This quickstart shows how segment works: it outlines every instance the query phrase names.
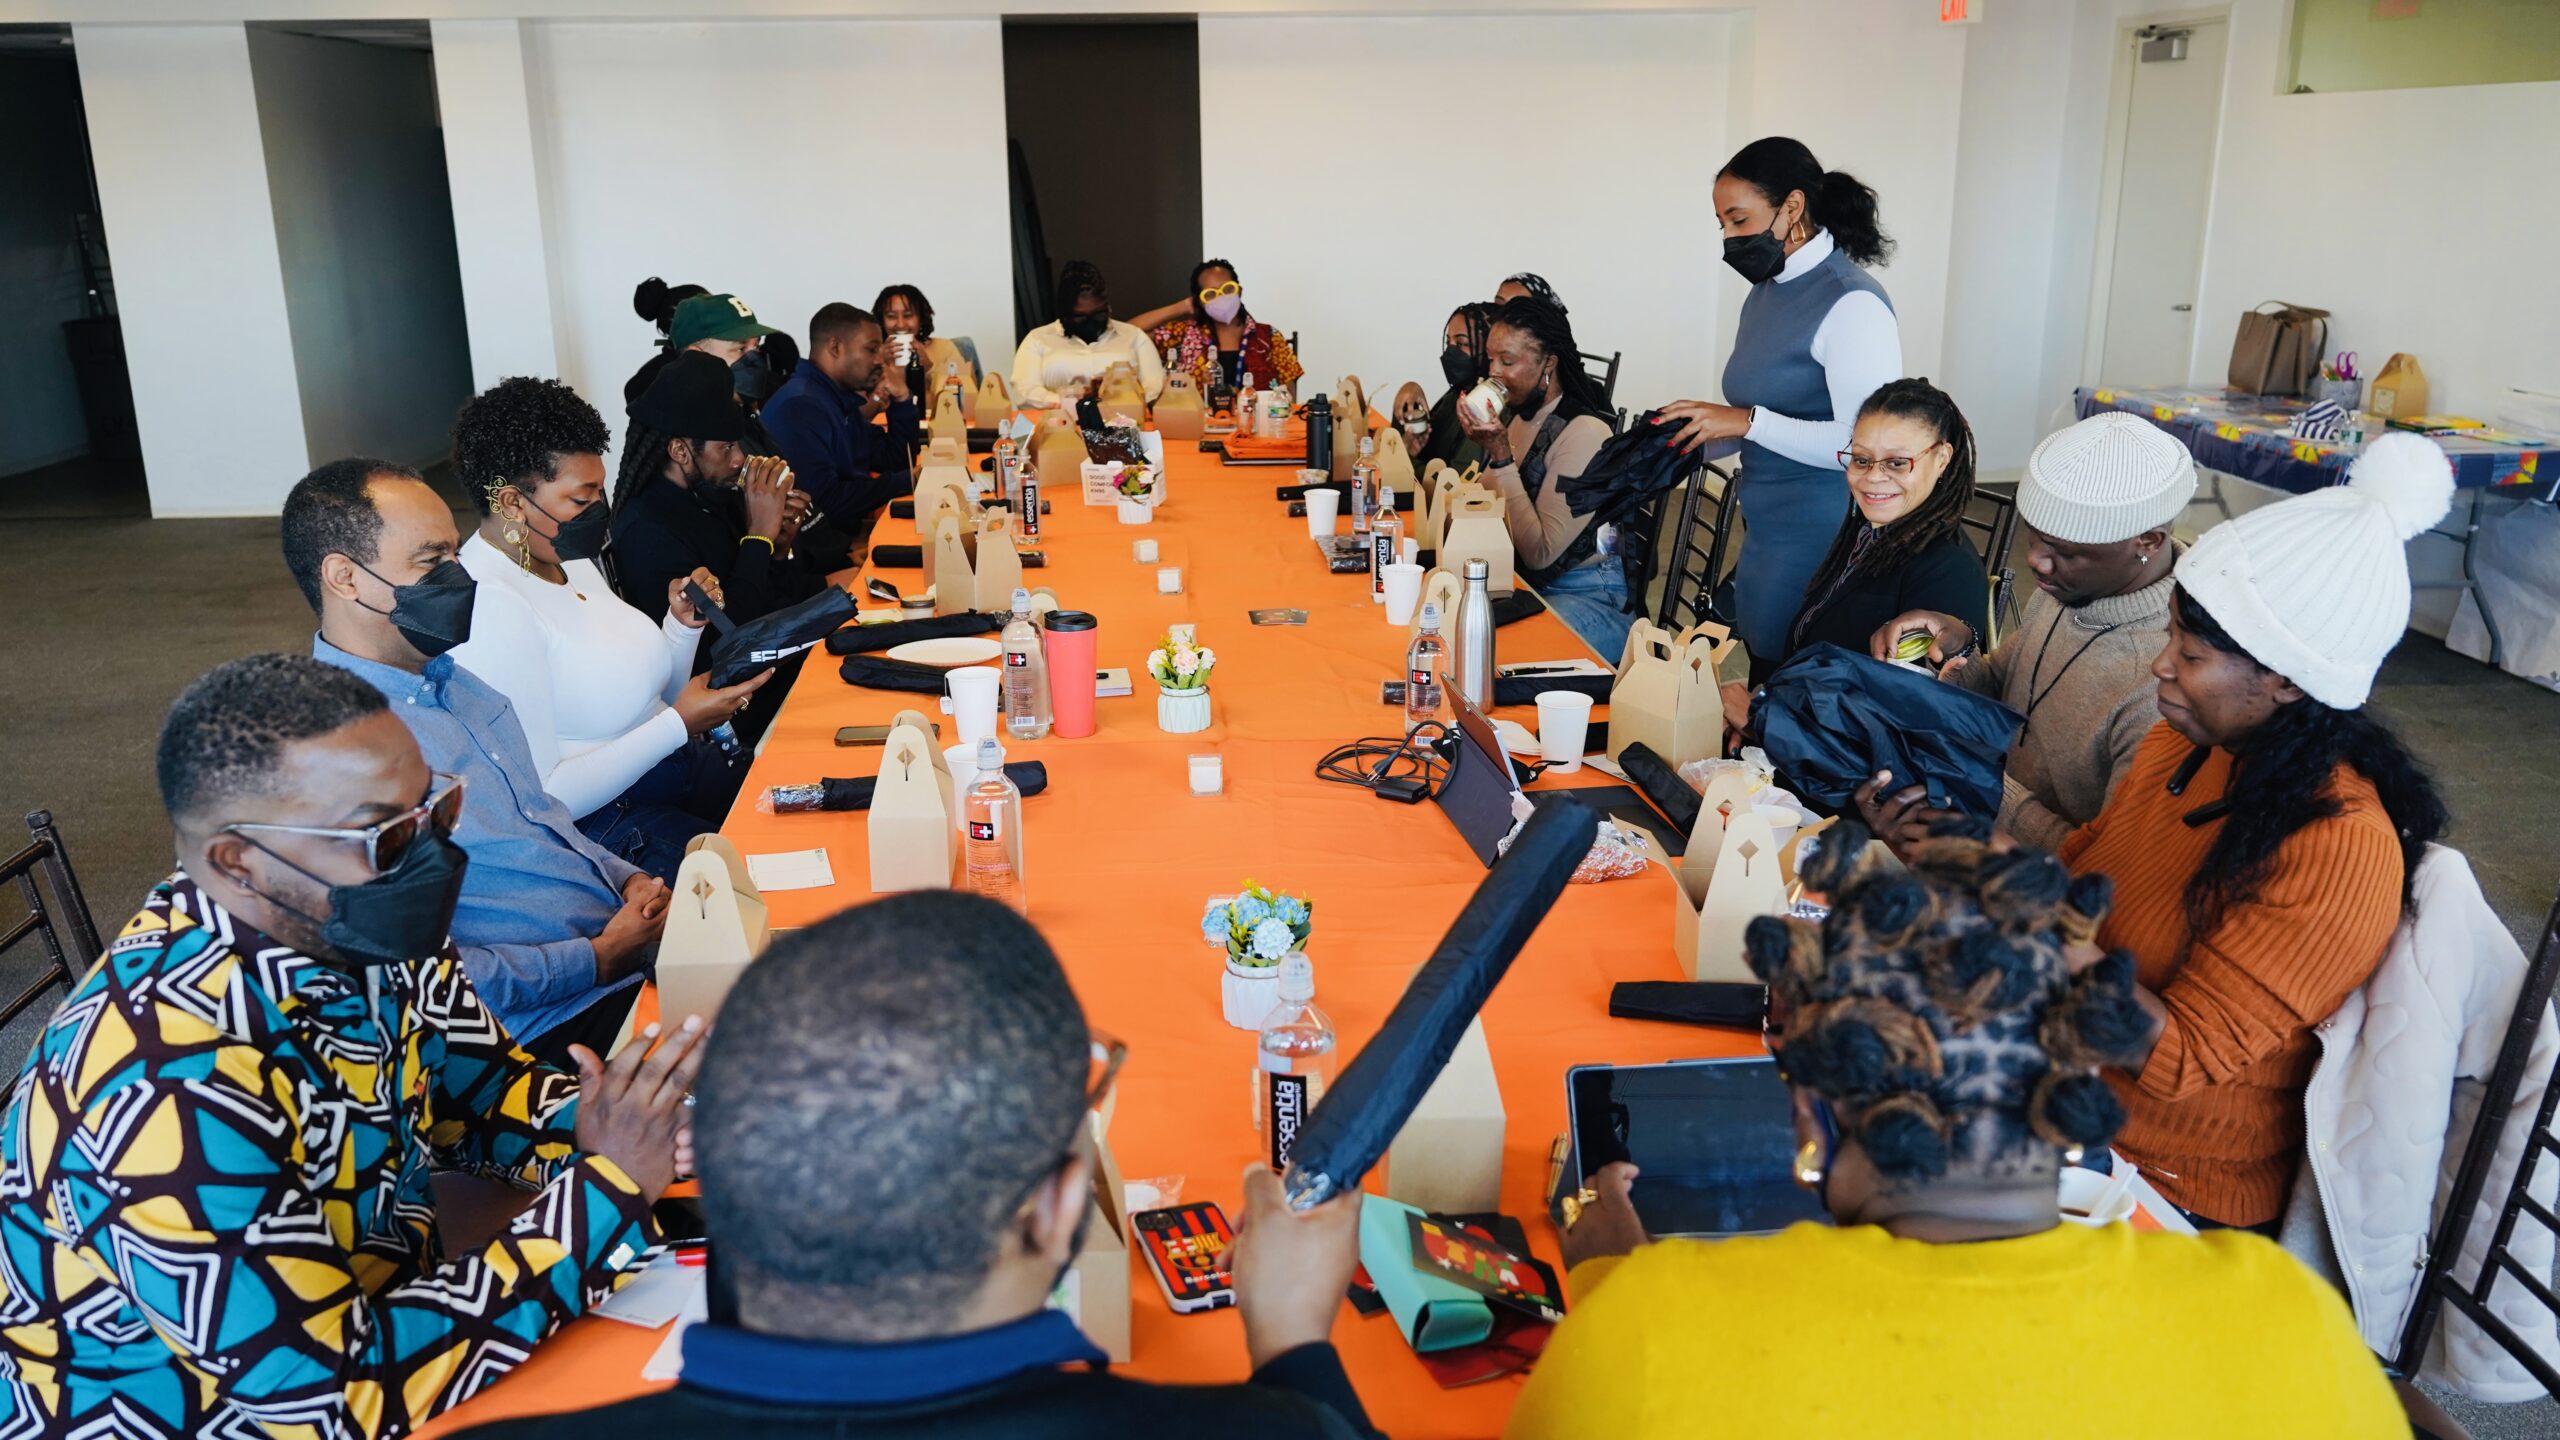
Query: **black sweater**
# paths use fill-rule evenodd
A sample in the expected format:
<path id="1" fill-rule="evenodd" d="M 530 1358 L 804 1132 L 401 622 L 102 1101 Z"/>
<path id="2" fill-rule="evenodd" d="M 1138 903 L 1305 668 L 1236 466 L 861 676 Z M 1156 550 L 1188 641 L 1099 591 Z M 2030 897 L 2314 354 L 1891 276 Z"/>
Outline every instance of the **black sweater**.
<path id="1" fill-rule="evenodd" d="M 1960 530 L 1929 545 L 1891 570 L 1857 572 L 1805 613 L 1797 627 L 1788 654 L 1824 641 L 1866 655 L 1873 632 L 1897 616 L 1916 609 L 1950 614 L 1970 626 L 1977 637 L 1986 633 L 1989 585 L 1984 563 Z M 1755 683 L 1789 657 L 1752 657 Z M 1819 574 L 1812 585 L 1815 592 L 1826 582 Z"/>
<path id="2" fill-rule="evenodd" d="M 493 1440 L 778 1440 L 926 1437 L 943 1440 L 1102 1440 L 1106 1437 L 1181 1437 L 1185 1440 L 1349 1440 L 1376 1436 L 1331 1345 L 1307 1345 L 1280 1356 L 1242 1385 L 1156 1385 L 1097 1370 L 1062 1368 L 1025 1371 L 984 1386 L 927 1400 L 882 1406 L 820 1407 L 767 1403 L 680 1383 L 675 1388 L 593 1410 L 503 1421 L 469 1432 Z"/>
<path id="3" fill-rule="evenodd" d="M 741 543 L 745 530 L 741 501 L 735 491 L 717 488 L 707 494 L 654 477 L 612 515 L 612 533 L 620 593 L 627 602 L 656 621 L 667 613 L 669 583 L 699 567 L 708 568 L 721 584 L 724 612 L 735 622 L 751 621 L 817 593 L 826 583 L 823 573 L 810 570 L 800 561 L 775 555 L 765 542 Z"/>

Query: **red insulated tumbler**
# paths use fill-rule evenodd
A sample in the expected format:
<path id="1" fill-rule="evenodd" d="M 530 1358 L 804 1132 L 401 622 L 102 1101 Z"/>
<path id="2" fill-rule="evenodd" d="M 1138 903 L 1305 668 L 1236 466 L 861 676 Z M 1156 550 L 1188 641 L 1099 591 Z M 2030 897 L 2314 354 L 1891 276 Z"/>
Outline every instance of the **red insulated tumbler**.
<path id="1" fill-rule="evenodd" d="M 1097 670 L 1098 619 L 1089 612 L 1059 610 L 1050 613 L 1045 619 L 1044 650 L 1049 676 L 1054 722 L 1053 734 L 1065 739 L 1094 735 Z"/>

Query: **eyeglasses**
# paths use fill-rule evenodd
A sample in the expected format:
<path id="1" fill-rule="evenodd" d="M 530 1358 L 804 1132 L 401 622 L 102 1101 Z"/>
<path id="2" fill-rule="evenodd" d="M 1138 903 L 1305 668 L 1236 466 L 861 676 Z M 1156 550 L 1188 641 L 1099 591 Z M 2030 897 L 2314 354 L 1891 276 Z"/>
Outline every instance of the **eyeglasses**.
<path id="1" fill-rule="evenodd" d="M 1918 463 L 1920 457 L 1908 456 L 1863 456 L 1849 450 L 1836 451 L 1836 458 L 1844 471 L 1852 475 L 1862 475 L 1880 468 L 1890 476 L 1898 479 L 1910 475 Z"/>
<path id="2" fill-rule="evenodd" d="M 420 804 L 378 823 L 363 827 L 320 827 L 241 822 L 223 826 L 224 831 L 245 834 L 252 832 L 310 835 L 363 845 L 368 864 L 378 873 L 394 868 L 421 834 L 430 832 L 439 837 L 450 837 L 459 821 L 465 783 L 459 776 L 432 771 L 428 795 Z"/>
<path id="3" fill-rule="evenodd" d="M 1118 1038 L 1100 1030 L 1090 1030 L 1088 1039 L 1090 1059 L 1085 1092 L 1085 1110 L 1089 1113 L 1101 1111 L 1108 1101 L 1117 1077 L 1127 1057 L 1128 1046 Z"/>
<path id="4" fill-rule="evenodd" d="M 1240 295 L 1240 284 L 1234 281 L 1230 281 L 1216 287 L 1203 289 L 1198 292 L 1198 298 L 1201 302 L 1206 303 L 1222 297 Z"/>

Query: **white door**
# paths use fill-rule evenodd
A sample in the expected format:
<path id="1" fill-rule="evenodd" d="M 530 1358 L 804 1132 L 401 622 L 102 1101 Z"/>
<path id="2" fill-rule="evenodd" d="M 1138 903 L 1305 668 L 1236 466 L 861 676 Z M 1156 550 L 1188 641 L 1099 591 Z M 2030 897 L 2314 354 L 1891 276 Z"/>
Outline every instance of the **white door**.
<path id="1" fill-rule="evenodd" d="M 2219 104 L 2224 80 L 2225 24 L 2215 20 L 2178 27 L 2187 31 L 2185 59 L 2141 60 L 2139 35 L 2128 38 L 2135 52 L 2121 158 L 2099 382 L 2131 386 L 2185 384 L 2195 339 L 2196 300 L 2213 172 Z"/>

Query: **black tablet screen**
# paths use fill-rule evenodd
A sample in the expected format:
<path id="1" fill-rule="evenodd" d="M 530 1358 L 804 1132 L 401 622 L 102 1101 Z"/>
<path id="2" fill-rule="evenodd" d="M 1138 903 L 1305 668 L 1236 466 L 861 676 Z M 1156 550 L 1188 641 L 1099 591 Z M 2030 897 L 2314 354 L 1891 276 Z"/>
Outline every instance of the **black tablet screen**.
<path id="1" fill-rule="evenodd" d="M 1792 1169 L 1796 1146 L 1789 1095 L 1771 1060 L 1741 1059 L 1678 1062 L 1632 1067 L 1586 1066 L 1569 1071 L 1569 1101 L 1580 1170 L 1585 1176 L 1614 1161 L 1631 1160 L 1642 1172 L 1632 1189 L 1636 1208 L 1648 1231 L 1656 1235 L 1707 1235 L 1772 1232 L 1803 1219 L 1830 1223 L 1815 1195 L 1793 1184 Z"/>

